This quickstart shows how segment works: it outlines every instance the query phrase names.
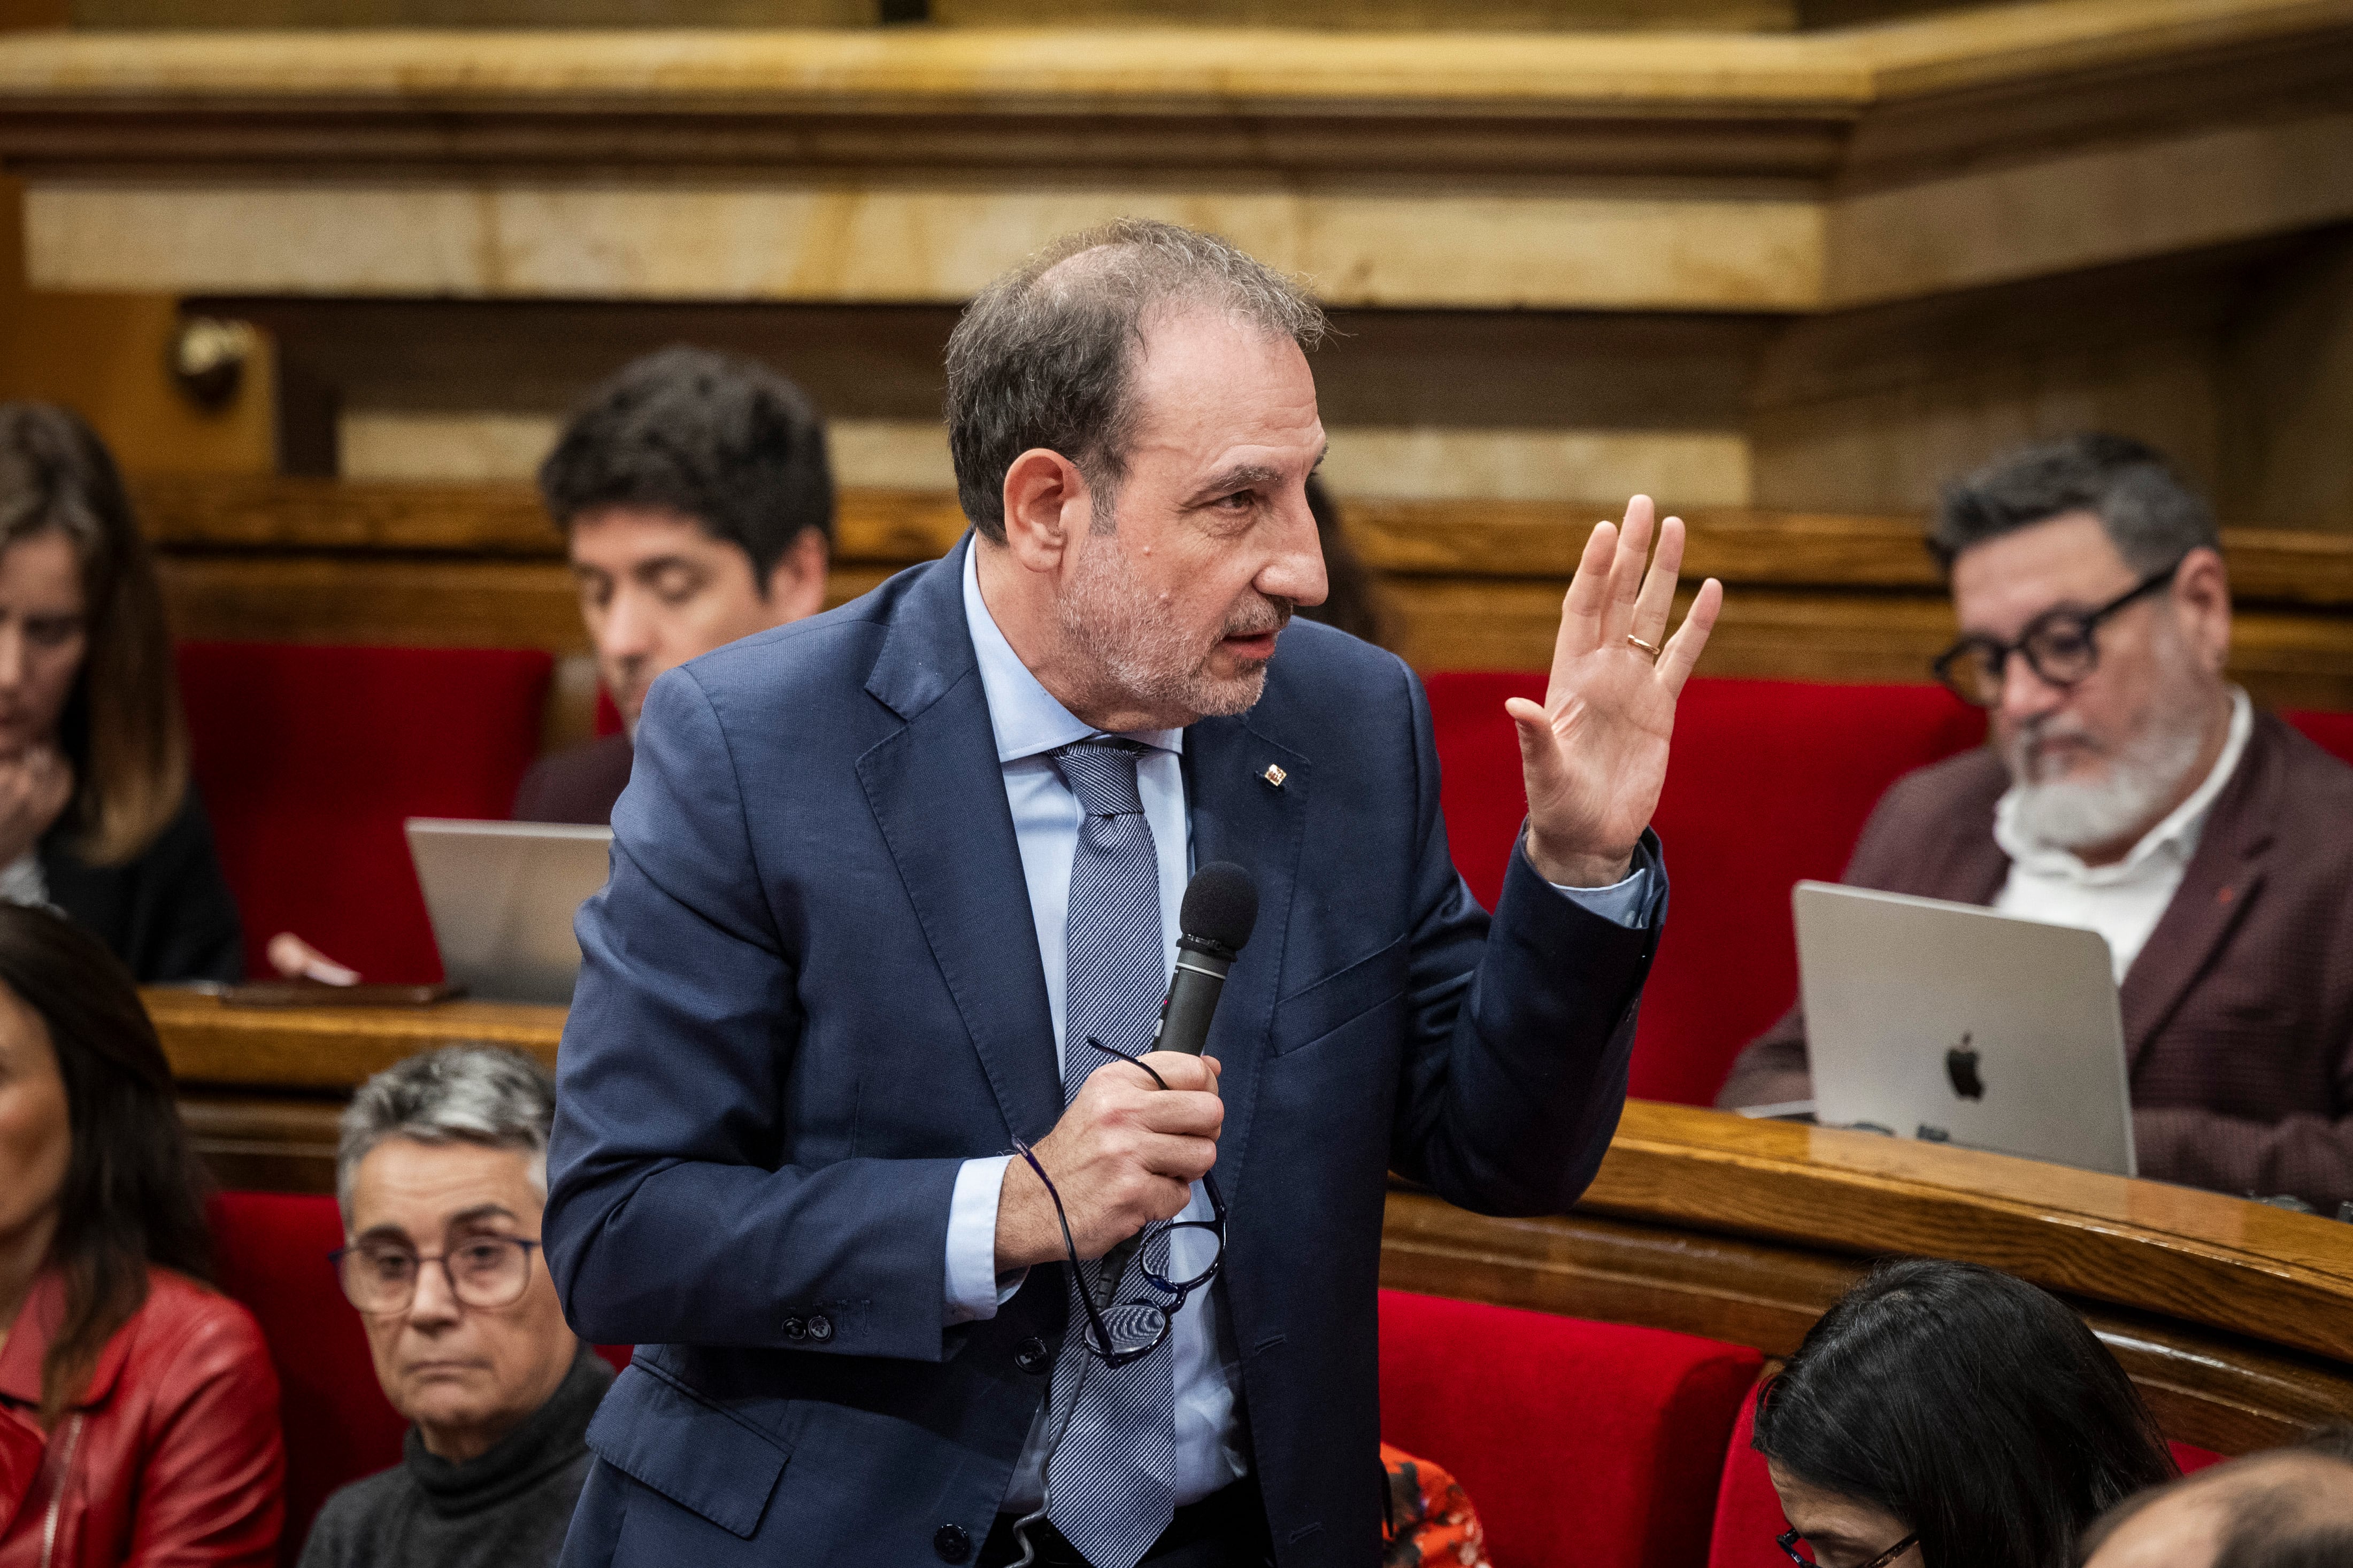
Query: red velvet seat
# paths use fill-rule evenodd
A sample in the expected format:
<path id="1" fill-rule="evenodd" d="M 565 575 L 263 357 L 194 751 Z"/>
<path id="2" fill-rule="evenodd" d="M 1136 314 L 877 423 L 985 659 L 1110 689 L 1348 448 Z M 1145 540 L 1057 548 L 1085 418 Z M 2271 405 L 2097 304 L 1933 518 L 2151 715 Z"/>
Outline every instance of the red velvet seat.
<path id="1" fill-rule="evenodd" d="M 1708 1568 L 1788 1568 L 1788 1559 L 1775 1547 L 1774 1538 L 1789 1528 L 1771 1484 L 1765 1459 L 1750 1447 L 1756 1395 L 1753 1390 L 1741 1405 L 1732 1434 L 1717 1494 Z M 2185 1475 L 2221 1461 L 2222 1456 L 2183 1442 L 2168 1444 L 2176 1463 Z"/>
<path id="2" fill-rule="evenodd" d="M 2283 710 L 2280 716 L 2327 752 L 2353 765 L 2353 713 L 2305 710 Z"/>
<path id="3" fill-rule="evenodd" d="M 440 966 L 400 825 L 407 816 L 504 819 L 522 775 L 536 754 L 553 659 L 540 651 L 191 643 L 178 648 L 180 679 L 191 730 L 194 769 L 244 921 L 248 973 L 267 973 L 264 946 L 277 931 L 291 930 L 372 981 L 438 980 Z"/>
<path id="4" fill-rule="evenodd" d="M 1482 1513 L 1493 1562 L 1515 1568 L 1685 1568 L 1700 1562 L 1709 1531 L 1707 1509 L 1735 1415 L 1763 1364 L 1757 1351 L 1691 1336 L 1396 1291 L 1381 1292 L 1382 1436 L 1387 1442 L 1431 1458 L 1451 1471 Z"/>
<path id="5" fill-rule="evenodd" d="M 1739 1048 L 1775 1020 L 1796 997 L 1796 960 L 1788 889 L 1800 878 L 1836 879 L 1877 798 L 1901 774 L 1982 742 L 1984 716 L 1936 686 L 1873 686 L 1693 679 L 1679 706 L 1673 758 L 1655 822 L 1668 852 L 1673 910 L 1644 1000 L 1632 1067 L 1632 1095 L 1694 1104 L 1710 1104 Z M 1426 678 L 1443 773 L 1442 799 L 1452 855 L 1475 895 L 1492 907 L 1525 807 L 1515 731 L 1502 708 L 1508 696 L 1543 697 L 1542 674 L 1437 673 Z"/>
<path id="6" fill-rule="evenodd" d="M 343 1244 L 336 1203 L 324 1196 L 232 1192 L 216 1196 L 210 1208 L 217 1279 L 223 1291 L 248 1307 L 259 1321 L 279 1377 L 288 1458 L 286 1522 L 281 1561 L 294 1563 L 319 1506 L 338 1487 L 398 1462 L 405 1424 L 382 1394 L 359 1317 L 342 1294 L 327 1256 Z"/>
<path id="7" fill-rule="evenodd" d="M 270 1349 L 281 1387 L 281 1411 L 288 1451 L 287 1510 L 281 1561 L 294 1563 L 320 1505 L 339 1487 L 399 1462 L 406 1424 L 382 1394 L 360 1318 L 342 1294 L 327 1256 L 343 1244 L 336 1201 L 324 1195 L 232 1192 L 217 1195 L 209 1206 L 217 1278 L 221 1290 L 254 1310 Z M 617 1369 L 628 1360 L 629 1347 L 605 1347 L 598 1350 Z"/>

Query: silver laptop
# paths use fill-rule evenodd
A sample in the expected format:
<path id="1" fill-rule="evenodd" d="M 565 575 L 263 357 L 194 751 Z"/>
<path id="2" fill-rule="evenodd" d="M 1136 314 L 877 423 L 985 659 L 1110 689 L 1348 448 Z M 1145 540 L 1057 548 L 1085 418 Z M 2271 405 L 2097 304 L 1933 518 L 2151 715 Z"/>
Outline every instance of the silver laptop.
<path id="1" fill-rule="evenodd" d="M 447 979 L 477 998 L 495 1001 L 569 1004 L 581 959 L 573 926 L 577 909 L 607 881 L 611 830 L 605 826 L 420 818 L 408 818 L 404 825 Z"/>
<path id="2" fill-rule="evenodd" d="M 2110 950 L 2102 935 L 1962 904 L 1803 880 L 1792 892 L 1817 1121 L 1824 1125 L 1867 1126 L 1901 1135 L 1976 1147 L 2128 1176 L 2136 1173 L 2127 1068 Z"/>

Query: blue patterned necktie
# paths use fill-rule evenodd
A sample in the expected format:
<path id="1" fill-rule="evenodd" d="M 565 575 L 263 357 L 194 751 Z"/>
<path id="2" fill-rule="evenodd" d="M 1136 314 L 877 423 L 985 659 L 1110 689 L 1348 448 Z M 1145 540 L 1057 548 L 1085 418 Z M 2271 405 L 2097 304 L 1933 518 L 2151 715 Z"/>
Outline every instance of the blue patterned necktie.
<path id="1" fill-rule="evenodd" d="M 1069 888 L 1062 1077 L 1066 1108 L 1093 1070 L 1112 1058 L 1088 1046 L 1091 1037 L 1130 1057 L 1149 1047 L 1166 978 L 1155 845 L 1137 792 L 1137 763 L 1144 749 L 1130 742 L 1098 738 L 1060 748 L 1053 759 L 1083 811 Z M 1112 1368 L 1095 1359 L 1083 1342 L 1087 1320 L 1077 1292 L 1088 1283 L 1072 1278 L 1068 1327 L 1053 1380 L 1058 1407 L 1071 1412 L 1050 1472 L 1050 1521 L 1095 1568 L 1133 1568 L 1172 1521 L 1176 1470 L 1175 1405 L 1171 1357 L 1166 1345 L 1137 1361 Z M 1073 1405 L 1063 1390 L 1081 1389 Z"/>

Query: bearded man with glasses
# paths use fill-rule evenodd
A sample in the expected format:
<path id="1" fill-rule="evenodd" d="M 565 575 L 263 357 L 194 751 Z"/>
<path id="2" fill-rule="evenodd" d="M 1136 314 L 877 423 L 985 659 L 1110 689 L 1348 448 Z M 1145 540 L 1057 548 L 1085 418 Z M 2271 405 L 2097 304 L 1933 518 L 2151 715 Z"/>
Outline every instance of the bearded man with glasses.
<path id="1" fill-rule="evenodd" d="M 385 1398 L 412 1423 L 399 1467 L 346 1486 L 327 1500 L 300 1558 L 301 1568 L 522 1568 L 554 1562 L 589 1464 L 586 1429 L 614 1374 L 568 1328 L 539 1247 L 554 1083 L 536 1061 L 511 1050 L 456 1046 L 401 1061 L 364 1084 L 342 1119 L 337 1178 L 348 1244 L 327 1260 L 363 1321 Z"/>
<path id="2" fill-rule="evenodd" d="M 2137 1152 L 2143 1174 L 2235 1194 L 2292 1194 L 2331 1213 L 2353 1190 L 2353 774 L 2225 679 L 2232 622 L 2228 584 L 2212 513 L 2149 447 L 2118 437 L 2087 434 L 2015 453 L 1965 479 L 1945 495 L 1928 544 L 1947 571 L 1962 636 L 1932 667 L 1955 694 L 1989 711 L 1991 745 L 1900 779 L 1867 824 L 1844 879 L 1858 886 L 1981 905 L 2102 933 L 2114 957 L 2132 1075 Z M 1803 1017 L 1795 1007 L 1737 1060 L 1717 1103 L 1743 1107 L 1810 1100 Z"/>

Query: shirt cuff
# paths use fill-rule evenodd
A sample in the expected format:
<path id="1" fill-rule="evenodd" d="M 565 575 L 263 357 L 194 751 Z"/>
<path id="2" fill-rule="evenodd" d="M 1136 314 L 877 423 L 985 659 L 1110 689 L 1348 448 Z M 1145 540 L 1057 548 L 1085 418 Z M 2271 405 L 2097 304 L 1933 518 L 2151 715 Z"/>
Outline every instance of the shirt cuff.
<path id="1" fill-rule="evenodd" d="M 1026 1269 L 1000 1278 L 997 1272 L 995 1246 L 997 1213 L 1004 1177 L 1011 1154 L 965 1161 L 959 1170 L 952 1196 L 945 1247 L 945 1324 L 952 1325 L 992 1319 L 999 1307 L 1018 1290 L 1028 1274 Z"/>
<path id="2" fill-rule="evenodd" d="M 1591 913 L 1628 929 L 1644 929 L 1651 923 L 1655 910 L 1656 890 L 1662 880 L 1656 874 L 1656 856 L 1647 837 L 1637 846 L 1628 875 L 1618 883 L 1603 888 L 1580 888 L 1554 883 L 1547 884 Z M 1525 855 L 1525 830 L 1514 852 Z"/>

